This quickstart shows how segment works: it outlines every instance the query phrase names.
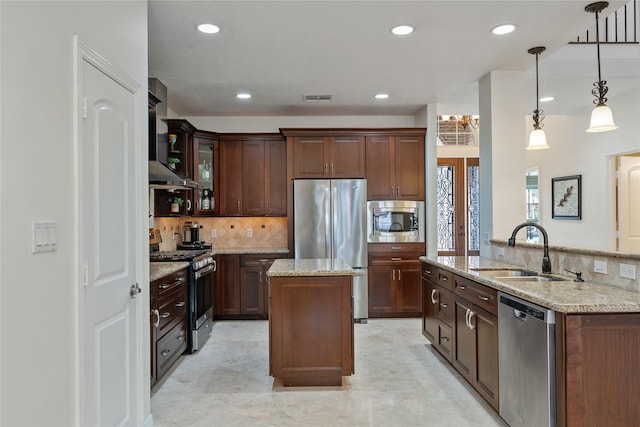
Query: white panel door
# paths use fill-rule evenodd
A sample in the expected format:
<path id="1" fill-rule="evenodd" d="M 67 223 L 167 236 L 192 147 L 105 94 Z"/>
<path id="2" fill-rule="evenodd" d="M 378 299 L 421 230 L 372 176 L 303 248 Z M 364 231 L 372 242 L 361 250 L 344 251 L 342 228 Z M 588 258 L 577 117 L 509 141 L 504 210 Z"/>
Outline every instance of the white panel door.
<path id="1" fill-rule="evenodd" d="M 619 250 L 623 252 L 640 253 L 640 157 L 626 156 L 621 156 L 619 166 L 620 177 L 618 183 L 618 205 Z"/>
<path id="2" fill-rule="evenodd" d="M 82 305 L 81 358 L 81 425 L 112 426 L 135 425 L 137 421 L 138 378 L 139 372 L 137 342 L 138 299 L 131 296 L 130 288 L 135 282 L 135 143 L 136 109 L 135 94 L 83 58 L 80 68 L 81 104 L 79 149 L 80 183 L 80 265 L 84 270 L 84 286 L 81 291 Z"/>

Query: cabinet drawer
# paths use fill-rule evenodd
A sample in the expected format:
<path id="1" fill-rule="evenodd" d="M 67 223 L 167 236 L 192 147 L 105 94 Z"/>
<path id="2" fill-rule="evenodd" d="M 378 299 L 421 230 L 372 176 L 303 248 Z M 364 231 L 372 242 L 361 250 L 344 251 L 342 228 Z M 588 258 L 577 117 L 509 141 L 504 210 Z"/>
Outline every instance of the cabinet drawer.
<path id="1" fill-rule="evenodd" d="M 431 282 L 440 286 L 444 288 L 452 291 L 454 286 L 453 273 L 435 266 L 427 263 L 423 263 L 422 268 L 422 277 Z"/>
<path id="2" fill-rule="evenodd" d="M 438 330 L 438 335 L 436 345 L 435 347 L 437 351 L 441 353 L 447 360 L 452 361 L 452 343 L 453 345 L 452 328 L 439 321 Z"/>
<path id="3" fill-rule="evenodd" d="M 475 282 L 466 278 L 455 275 L 453 275 L 455 287 L 454 292 L 468 301 L 482 308 L 495 315 L 497 315 L 497 291 L 491 288 Z"/>
<path id="4" fill-rule="evenodd" d="M 419 257 L 422 256 L 420 253 L 369 253 L 369 265 L 373 266 L 378 265 L 418 265 L 419 261 Z"/>
<path id="5" fill-rule="evenodd" d="M 186 320 L 187 306 L 188 302 L 187 297 L 187 292 L 186 287 L 178 290 L 159 303 L 158 311 L 159 313 L 159 331 L 158 336 L 161 337 L 170 329 L 178 323 Z"/>
<path id="6" fill-rule="evenodd" d="M 436 317 L 441 320 L 445 323 L 450 326 L 452 325 L 453 317 L 453 313 L 454 299 L 453 294 L 449 291 L 442 289 L 439 292 L 439 298 L 437 302 L 439 306 L 436 312 Z"/>
<path id="7" fill-rule="evenodd" d="M 176 291 L 176 289 L 182 286 L 186 288 L 188 281 L 187 277 L 188 273 L 188 269 L 185 268 L 155 281 L 150 285 L 157 288 L 157 296 L 159 300 L 163 299 L 168 295 Z"/>
<path id="8" fill-rule="evenodd" d="M 175 327 L 161 339 L 157 342 L 157 354 L 158 378 L 162 377 L 167 370 L 171 367 L 173 363 L 187 348 L 187 330 L 186 321 L 184 321 Z"/>
<path id="9" fill-rule="evenodd" d="M 249 255 L 241 255 L 240 260 L 240 267 L 262 267 L 269 268 L 275 259 L 282 258 L 286 258 L 286 255 L 280 255 L 253 254 Z"/>
<path id="10" fill-rule="evenodd" d="M 368 253 L 396 253 L 403 252 L 412 253 L 419 253 L 419 256 L 425 256 L 425 243 L 368 243 Z"/>

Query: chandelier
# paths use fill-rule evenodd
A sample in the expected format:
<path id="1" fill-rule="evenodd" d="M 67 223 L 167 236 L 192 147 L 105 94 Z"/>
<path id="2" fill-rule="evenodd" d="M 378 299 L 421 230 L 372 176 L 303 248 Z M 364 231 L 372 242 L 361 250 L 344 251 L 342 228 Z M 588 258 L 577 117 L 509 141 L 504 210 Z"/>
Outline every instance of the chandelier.
<path id="1" fill-rule="evenodd" d="M 441 119 L 446 122 L 451 120 L 451 121 L 455 120 L 460 127 L 466 130 L 470 126 L 475 129 L 478 129 L 479 125 L 479 115 L 441 115 Z"/>

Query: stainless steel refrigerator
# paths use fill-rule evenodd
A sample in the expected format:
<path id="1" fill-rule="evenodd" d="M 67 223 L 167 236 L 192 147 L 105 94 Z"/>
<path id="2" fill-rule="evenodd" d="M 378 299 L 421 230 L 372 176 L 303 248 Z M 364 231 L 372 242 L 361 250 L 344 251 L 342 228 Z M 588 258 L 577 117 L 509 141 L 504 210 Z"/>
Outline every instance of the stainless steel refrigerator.
<path id="1" fill-rule="evenodd" d="M 351 179 L 319 180 L 297 179 L 294 183 L 294 243 L 296 259 L 311 258 L 341 258 L 357 271 L 353 279 L 354 309 L 354 318 L 365 324 L 368 316 L 367 235 L 366 212 L 366 179 Z"/>

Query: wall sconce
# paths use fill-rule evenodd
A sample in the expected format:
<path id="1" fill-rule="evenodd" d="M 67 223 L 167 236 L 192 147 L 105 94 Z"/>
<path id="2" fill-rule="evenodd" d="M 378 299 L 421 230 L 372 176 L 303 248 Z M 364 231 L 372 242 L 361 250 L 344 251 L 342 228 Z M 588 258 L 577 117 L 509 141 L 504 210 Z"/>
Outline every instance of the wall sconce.
<path id="1" fill-rule="evenodd" d="M 590 4 L 585 7 L 585 11 L 595 14 L 596 28 L 597 61 L 598 65 L 598 81 L 594 83 L 594 87 L 591 92 L 597 99 L 593 101 L 596 106 L 592 112 L 591 117 L 590 125 L 586 132 L 602 132 L 614 130 L 618 128 L 614 123 L 611 109 L 606 104 L 607 99 L 606 96 L 608 89 L 606 85 L 606 81 L 602 80 L 601 73 L 598 17 L 598 13 L 610 5 L 608 2 L 596 2 Z"/>
<path id="2" fill-rule="evenodd" d="M 545 132 L 540 128 L 544 127 L 541 123 L 544 119 L 543 111 L 539 109 L 539 91 L 538 68 L 538 56 L 547 49 L 543 46 L 537 46 L 526 51 L 530 54 L 534 54 L 536 58 L 536 108 L 533 112 L 534 129 L 530 134 L 528 146 L 525 148 L 528 150 L 537 150 L 546 149 L 550 147 L 547 143 Z"/>

